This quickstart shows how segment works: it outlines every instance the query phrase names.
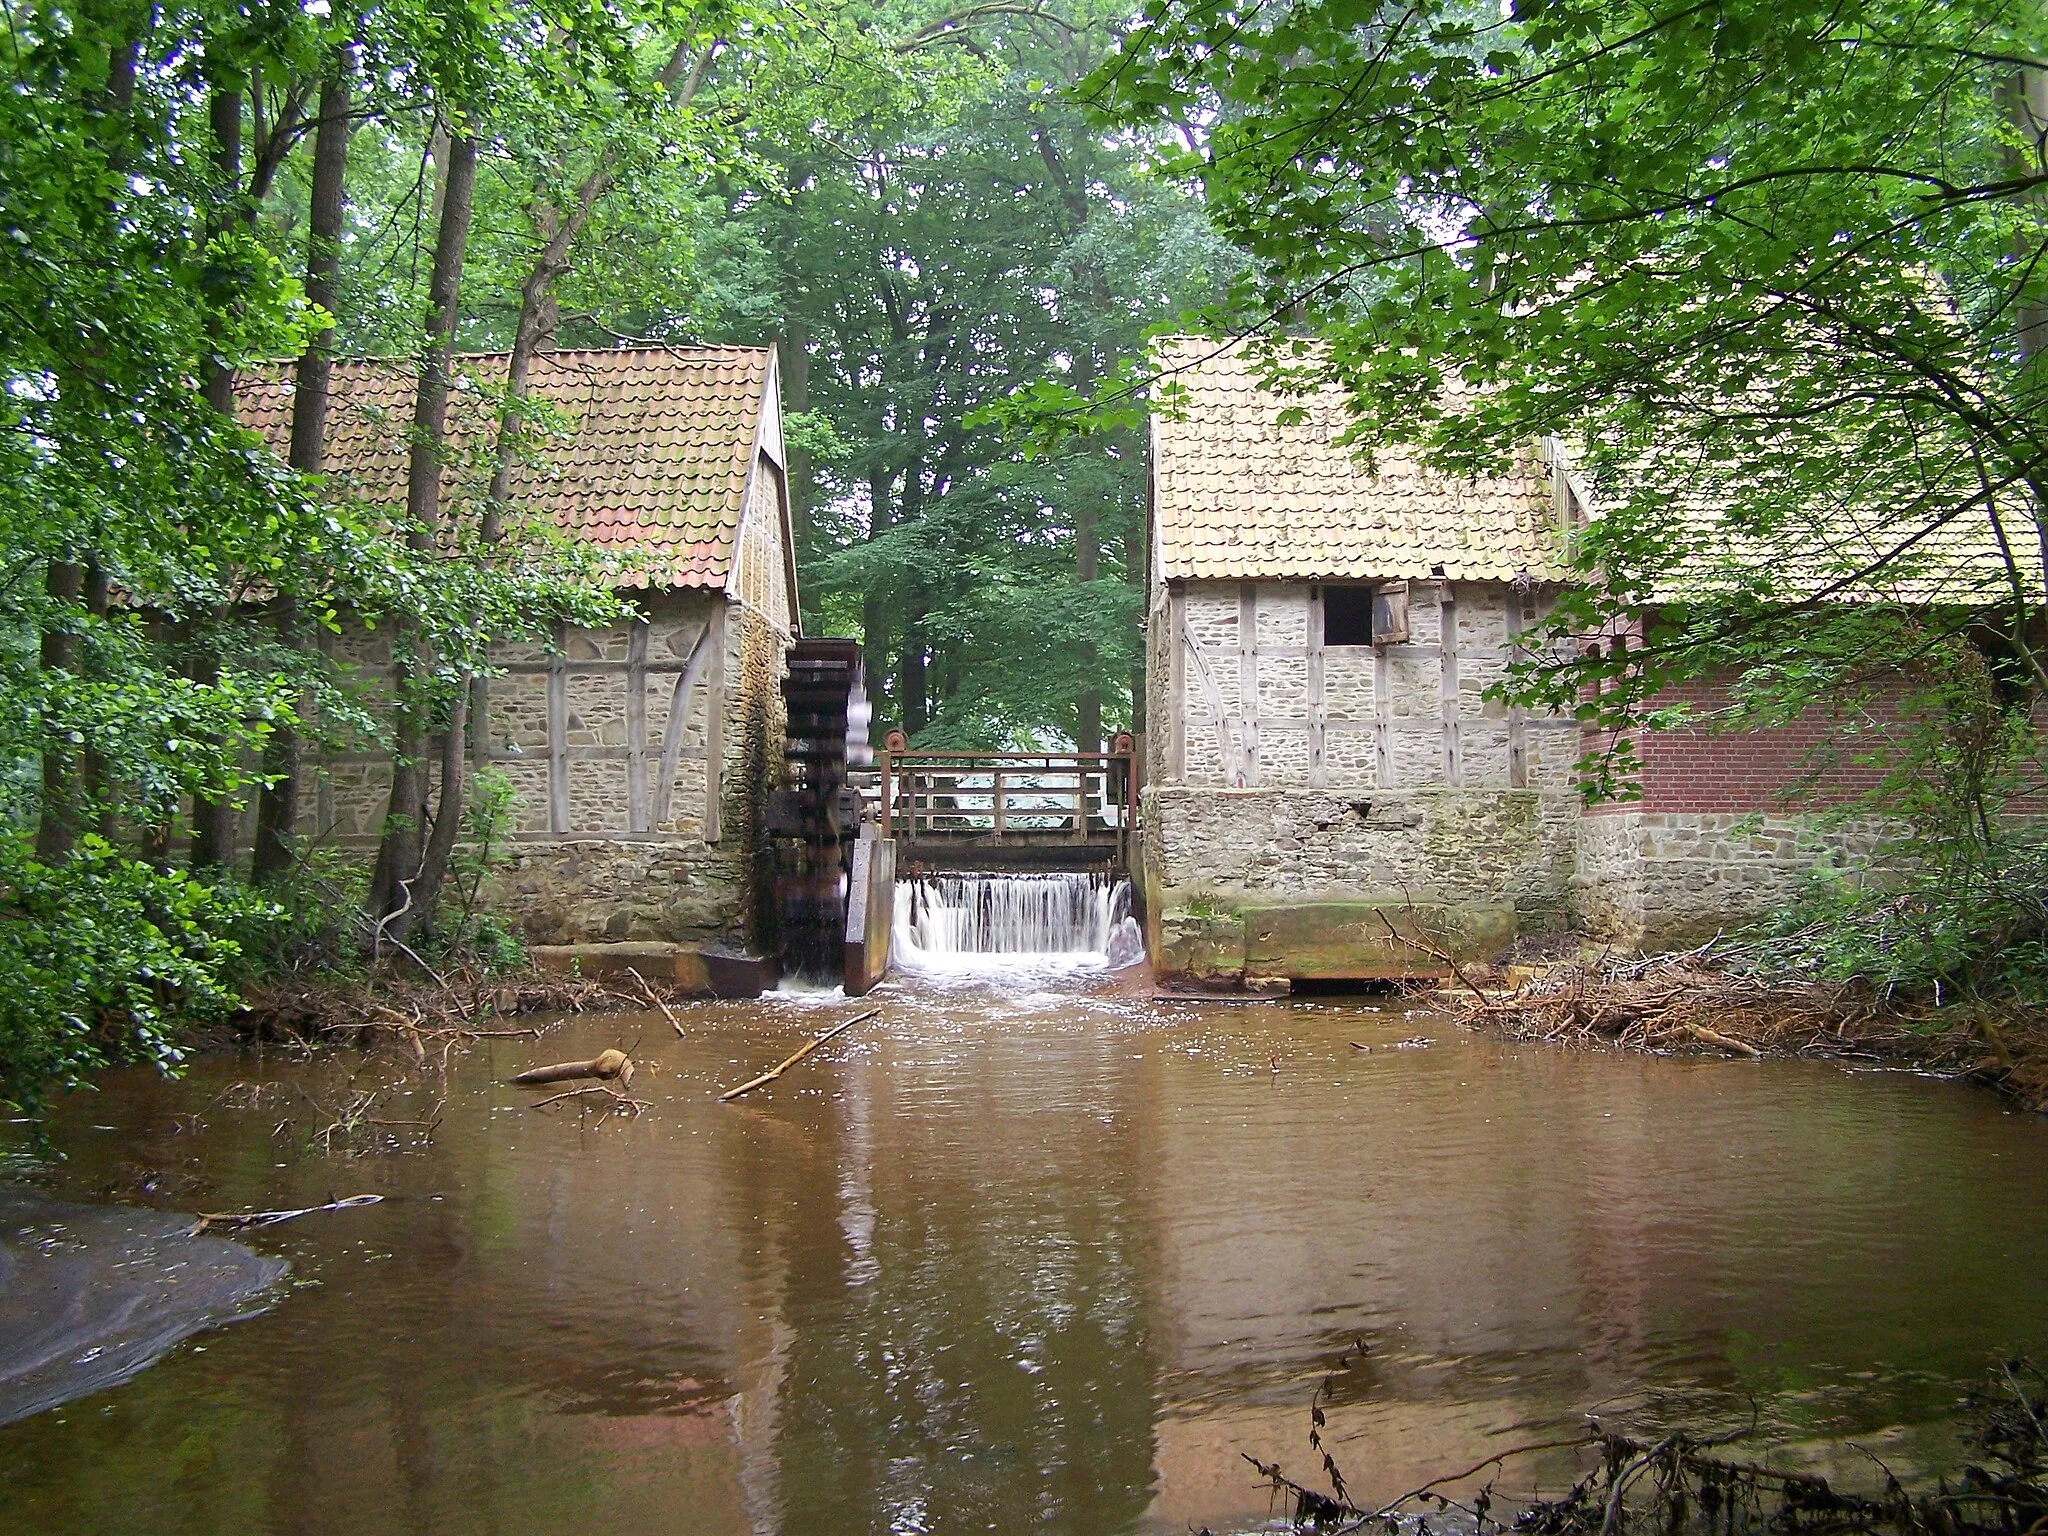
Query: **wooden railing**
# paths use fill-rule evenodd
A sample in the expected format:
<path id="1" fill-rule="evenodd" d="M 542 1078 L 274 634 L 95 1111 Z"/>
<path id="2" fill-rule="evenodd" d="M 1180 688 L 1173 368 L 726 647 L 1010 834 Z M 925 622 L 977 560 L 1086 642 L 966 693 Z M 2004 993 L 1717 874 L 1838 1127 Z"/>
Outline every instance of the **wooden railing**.
<path id="1" fill-rule="evenodd" d="M 878 760 L 883 835 L 910 841 L 972 839 L 1001 844 L 1007 840 L 1114 847 L 1119 862 L 1127 862 L 1130 834 L 1135 822 L 1134 753 L 975 753 L 884 749 Z"/>

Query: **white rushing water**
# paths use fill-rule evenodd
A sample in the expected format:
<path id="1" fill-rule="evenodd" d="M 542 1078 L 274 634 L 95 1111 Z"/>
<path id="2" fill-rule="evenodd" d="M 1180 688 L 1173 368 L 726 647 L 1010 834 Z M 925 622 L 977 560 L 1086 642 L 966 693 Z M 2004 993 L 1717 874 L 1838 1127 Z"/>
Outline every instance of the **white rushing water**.
<path id="1" fill-rule="evenodd" d="M 1132 909 L 1130 881 L 1083 873 L 1042 874 L 934 874 L 901 881 L 896 885 L 893 942 L 897 958 L 913 964 L 986 963 L 1001 957 L 1063 960 L 1071 963 L 1121 966 L 1142 958 L 1143 951 Z"/>

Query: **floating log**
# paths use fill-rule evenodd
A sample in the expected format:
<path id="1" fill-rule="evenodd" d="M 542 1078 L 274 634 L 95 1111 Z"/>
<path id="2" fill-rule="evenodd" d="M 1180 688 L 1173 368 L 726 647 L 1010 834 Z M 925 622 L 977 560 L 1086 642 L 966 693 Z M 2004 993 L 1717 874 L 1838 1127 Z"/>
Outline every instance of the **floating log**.
<path id="1" fill-rule="evenodd" d="M 624 1051 L 608 1049 L 588 1061 L 566 1062 L 530 1069 L 515 1075 L 510 1080 L 514 1085 L 539 1086 L 582 1079 L 618 1080 L 623 1087 L 630 1087 L 634 1068 L 631 1059 Z"/>
<path id="2" fill-rule="evenodd" d="M 743 1084 L 719 1095 L 721 1103 L 734 1100 L 778 1078 L 788 1069 L 848 1028 L 879 1015 L 881 1008 L 873 1008 L 846 1020 L 812 1039 L 790 1056 L 771 1069 Z"/>

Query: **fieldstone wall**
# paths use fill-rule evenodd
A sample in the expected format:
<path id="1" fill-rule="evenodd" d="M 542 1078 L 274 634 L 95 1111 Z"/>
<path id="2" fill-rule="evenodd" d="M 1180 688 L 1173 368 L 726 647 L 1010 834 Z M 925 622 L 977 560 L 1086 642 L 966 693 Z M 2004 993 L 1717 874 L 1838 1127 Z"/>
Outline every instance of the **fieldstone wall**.
<path id="1" fill-rule="evenodd" d="M 1400 790 L 1350 794 L 1288 790 L 1225 791 L 1153 784 L 1143 795 L 1148 891 L 1159 904 L 1325 896 L 1335 899 L 1377 899 L 1406 893 L 1419 900 L 1503 901 L 1513 905 L 1525 930 L 1562 928 L 1570 915 L 1577 806 L 1572 796 L 1532 790 Z"/>
<path id="2" fill-rule="evenodd" d="M 745 920 L 751 899 L 751 861 L 738 844 L 714 846 L 680 841 L 628 841 L 588 838 L 517 842 L 510 847 L 506 863 L 486 885 L 482 904 L 513 923 L 530 944 L 656 940 L 743 946 L 752 936 Z"/>
<path id="3" fill-rule="evenodd" d="M 1610 810 L 1583 816 L 1578 825 L 1573 883 L 1579 924 L 1592 938 L 1650 950 L 1689 947 L 1748 921 L 1793 897 L 1806 876 L 1818 867 L 1868 867 L 1880 858 L 1888 829 L 1883 819 L 1868 818 L 1824 826 L 1806 818 L 1749 814 Z"/>

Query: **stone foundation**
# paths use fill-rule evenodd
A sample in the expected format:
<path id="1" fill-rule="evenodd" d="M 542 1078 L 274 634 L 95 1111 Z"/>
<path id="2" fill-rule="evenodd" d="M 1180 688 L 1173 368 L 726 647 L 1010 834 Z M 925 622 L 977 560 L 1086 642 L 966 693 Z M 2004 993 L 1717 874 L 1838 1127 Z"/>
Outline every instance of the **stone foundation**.
<path id="1" fill-rule="evenodd" d="M 1652 951 L 1689 947 L 1749 921 L 1796 895 L 1802 882 L 1817 867 L 1867 867 L 1879 856 L 1887 828 L 1882 819 L 1870 818 L 1824 827 L 1801 817 L 1623 810 L 1592 813 L 1579 820 L 1574 880 L 1578 925 L 1594 939 Z"/>
<path id="2" fill-rule="evenodd" d="M 547 843 L 523 842 L 512 845 L 505 865 L 486 882 L 482 905 L 514 922 L 528 943 L 554 945 L 612 941 L 662 941 L 743 946 L 750 940 L 748 917 L 753 880 L 743 849 L 735 844 L 709 847 L 701 843 L 578 839 Z"/>
<path id="3" fill-rule="evenodd" d="M 1497 954 L 1521 932 L 1561 931 L 1569 921 L 1578 804 L 1568 794 L 1528 789 L 1304 790 L 1221 790 L 1153 785 L 1145 791 L 1144 892 L 1151 952 L 1162 975 L 1226 983 L 1233 977 L 1370 978 L 1438 974 L 1446 965 L 1430 951 L 1442 949 L 1461 960 Z"/>

